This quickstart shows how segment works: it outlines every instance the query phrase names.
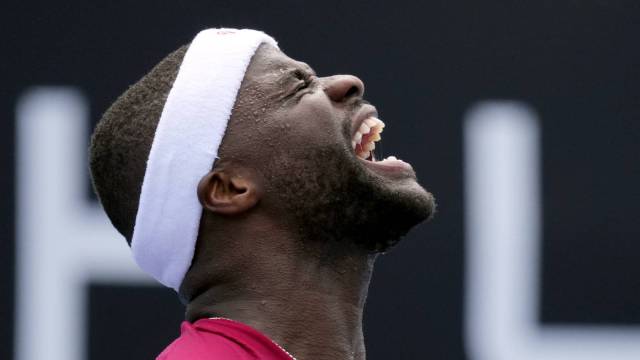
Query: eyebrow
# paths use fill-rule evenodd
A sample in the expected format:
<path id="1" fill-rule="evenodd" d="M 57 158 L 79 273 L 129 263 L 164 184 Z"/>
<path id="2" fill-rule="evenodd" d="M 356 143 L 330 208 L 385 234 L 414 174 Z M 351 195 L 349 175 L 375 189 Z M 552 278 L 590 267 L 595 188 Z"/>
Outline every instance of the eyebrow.
<path id="1" fill-rule="evenodd" d="M 316 72 L 307 64 L 302 62 L 298 62 L 293 66 L 288 66 L 285 71 L 284 70 L 280 76 L 279 75 L 279 79 L 283 80 L 287 80 L 294 77 L 297 73 L 301 72 L 308 76 L 317 76 Z"/>
<path id="2" fill-rule="evenodd" d="M 313 76 L 317 76 L 316 72 L 314 70 L 311 66 L 304 62 L 297 61 L 297 64 L 301 66 L 309 75 Z"/>

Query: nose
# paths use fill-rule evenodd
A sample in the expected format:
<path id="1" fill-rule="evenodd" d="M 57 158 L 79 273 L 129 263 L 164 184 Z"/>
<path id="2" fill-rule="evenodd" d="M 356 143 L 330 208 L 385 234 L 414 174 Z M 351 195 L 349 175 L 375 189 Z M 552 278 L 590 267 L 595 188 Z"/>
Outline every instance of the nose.
<path id="1" fill-rule="evenodd" d="M 364 91 L 364 84 L 358 77 L 350 75 L 337 75 L 326 78 L 324 91 L 331 100 L 335 102 L 346 102 L 354 98 L 362 98 Z"/>

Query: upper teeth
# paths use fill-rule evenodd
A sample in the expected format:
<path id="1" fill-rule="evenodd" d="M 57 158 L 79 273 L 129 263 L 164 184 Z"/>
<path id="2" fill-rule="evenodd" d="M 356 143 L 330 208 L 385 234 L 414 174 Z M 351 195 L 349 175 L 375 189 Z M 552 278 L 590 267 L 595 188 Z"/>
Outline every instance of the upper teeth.
<path id="1" fill-rule="evenodd" d="M 370 156 L 370 152 L 375 148 L 374 142 L 381 140 L 380 134 L 385 126 L 384 122 L 374 117 L 371 117 L 364 120 L 352 138 L 352 147 L 355 151 L 357 147 L 356 155 L 364 159 L 368 158 Z M 363 143 L 363 139 L 367 140 Z"/>

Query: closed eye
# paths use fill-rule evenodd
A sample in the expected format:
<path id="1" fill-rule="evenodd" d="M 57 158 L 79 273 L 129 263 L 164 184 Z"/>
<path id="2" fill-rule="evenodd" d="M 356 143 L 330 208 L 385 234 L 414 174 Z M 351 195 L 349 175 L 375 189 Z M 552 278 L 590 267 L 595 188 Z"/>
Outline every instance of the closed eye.
<path id="1" fill-rule="evenodd" d="M 307 88 L 311 83 L 311 75 L 310 75 L 306 73 L 301 70 L 295 70 L 293 74 L 294 77 L 299 80 L 299 84 L 296 87 L 296 91 L 298 91 Z"/>
<path id="2" fill-rule="evenodd" d="M 291 80 L 294 84 L 287 93 L 285 99 L 289 99 L 293 97 L 300 98 L 300 96 L 311 92 L 310 88 L 313 84 L 316 78 L 315 73 L 309 72 L 299 68 L 295 68 L 290 70 L 286 76 Z"/>

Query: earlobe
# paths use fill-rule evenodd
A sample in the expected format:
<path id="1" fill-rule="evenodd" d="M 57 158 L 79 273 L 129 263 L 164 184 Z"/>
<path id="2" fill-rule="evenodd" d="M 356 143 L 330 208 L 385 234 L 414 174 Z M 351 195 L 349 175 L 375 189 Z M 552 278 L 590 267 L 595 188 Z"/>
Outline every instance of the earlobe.
<path id="1" fill-rule="evenodd" d="M 216 213 L 224 215 L 236 215 L 247 211 L 254 207 L 259 201 L 261 192 L 256 179 L 238 174 L 231 174 L 221 171 L 214 170 L 203 176 L 198 185 L 197 191 L 199 200 L 204 209 Z"/>

